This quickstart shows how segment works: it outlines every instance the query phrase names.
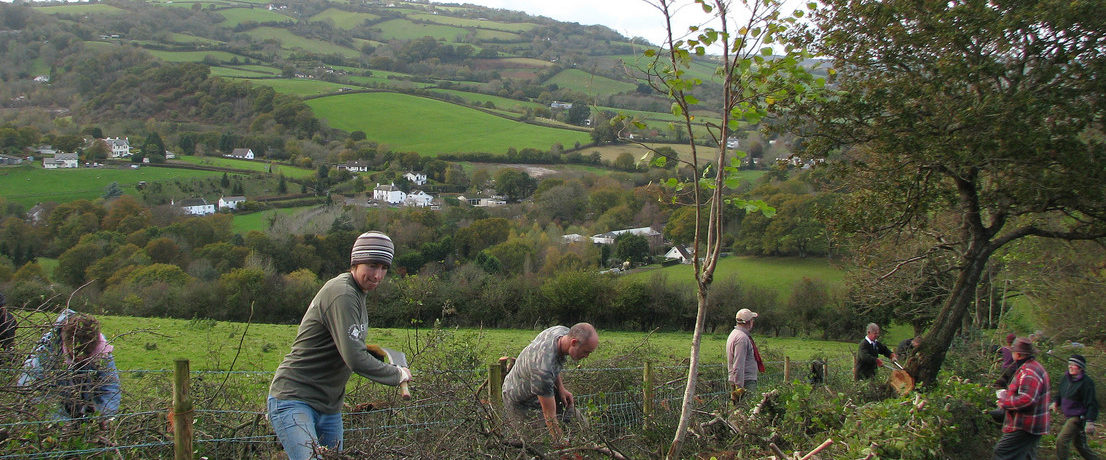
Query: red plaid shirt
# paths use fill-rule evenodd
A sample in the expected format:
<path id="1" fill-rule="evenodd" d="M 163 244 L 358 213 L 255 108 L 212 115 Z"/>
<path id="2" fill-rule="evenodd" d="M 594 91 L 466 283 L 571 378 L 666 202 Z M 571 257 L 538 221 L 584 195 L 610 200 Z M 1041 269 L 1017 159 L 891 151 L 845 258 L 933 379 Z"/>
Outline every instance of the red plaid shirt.
<path id="1" fill-rule="evenodd" d="M 1006 433 L 1020 430 L 1031 434 L 1040 435 L 1047 433 L 1049 422 L 1049 414 L 1048 409 L 1049 401 L 1050 381 L 1047 373 L 1036 359 L 1028 359 L 1019 369 L 1012 378 L 1007 390 L 1006 396 L 998 400 L 998 406 L 1006 410 L 1005 420 L 1002 431 Z"/>

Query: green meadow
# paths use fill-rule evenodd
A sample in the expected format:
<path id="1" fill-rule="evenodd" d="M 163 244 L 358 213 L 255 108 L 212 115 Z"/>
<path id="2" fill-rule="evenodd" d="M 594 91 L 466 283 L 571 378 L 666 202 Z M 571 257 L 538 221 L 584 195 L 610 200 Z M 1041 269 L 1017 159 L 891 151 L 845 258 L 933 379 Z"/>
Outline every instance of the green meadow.
<path id="1" fill-rule="evenodd" d="M 116 15 L 126 14 L 126 10 L 106 4 L 100 3 L 94 4 L 78 4 L 40 7 L 35 8 L 36 11 L 48 14 L 85 15 L 90 14 Z"/>
<path id="2" fill-rule="evenodd" d="M 329 8 L 311 17 L 310 20 L 319 22 L 327 20 L 332 21 L 335 27 L 348 30 L 361 25 L 366 21 L 374 21 L 381 18 L 374 14 L 362 12 L 354 12 L 346 11 L 334 8 Z"/>
<path id="3" fill-rule="evenodd" d="M 253 161 L 213 156 L 178 156 L 175 161 L 198 165 L 210 166 L 220 168 L 226 168 L 270 173 L 275 175 L 282 174 L 291 178 L 306 178 L 314 175 L 315 171 L 313 170 L 275 163 L 271 163 L 260 161 Z"/>
<path id="4" fill-rule="evenodd" d="M 427 36 L 453 43 L 457 38 L 466 36 L 469 32 L 463 28 L 436 24 L 418 24 L 403 18 L 384 21 L 373 26 L 380 30 L 381 40 L 411 40 Z"/>
<path id="5" fill-rule="evenodd" d="M 470 105 L 483 105 L 487 102 L 492 102 L 496 108 L 518 112 L 520 112 L 527 108 L 537 109 L 546 106 L 543 104 L 524 101 L 479 93 L 447 89 L 433 89 L 432 92 L 461 97 Z"/>
<path id="6" fill-rule="evenodd" d="M 219 41 L 192 35 L 174 32 L 169 35 L 169 41 L 176 43 L 196 44 L 203 45 L 218 45 L 224 43 Z"/>
<path id="7" fill-rule="evenodd" d="M 239 67 L 210 66 L 211 76 L 239 78 L 253 78 L 274 76 L 274 74 L 270 72 L 262 72 Z"/>
<path id="8" fill-rule="evenodd" d="M 559 87 L 571 89 L 589 95 L 606 95 L 630 91 L 635 89 L 636 85 L 632 83 L 618 81 L 605 77 L 594 75 L 579 69 L 567 69 L 558 73 L 543 83 L 544 85 L 557 84 Z"/>
<path id="9" fill-rule="evenodd" d="M 795 283 L 805 278 L 824 281 L 831 286 L 840 286 L 845 274 L 828 260 L 823 258 L 772 258 L 745 256 L 731 256 L 720 259 L 714 275 L 715 282 L 732 278 L 736 278 L 741 284 L 755 285 L 773 289 L 780 295 L 779 300 L 785 301 Z M 695 289 L 692 273 L 693 267 L 689 264 L 680 264 L 668 267 L 650 266 L 643 270 L 637 270 L 625 276 L 631 279 L 652 279 L 657 276 L 663 276 L 667 282 L 686 286 L 688 290 Z M 758 171 L 747 171 L 751 178 Z"/>
<path id="10" fill-rule="evenodd" d="M 230 8 L 226 9 L 218 10 L 218 13 L 223 16 L 226 20 L 222 25 L 232 28 L 246 22 L 266 23 L 277 22 L 295 22 L 295 19 L 263 8 Z"/>
<path id="11" fill-rule="evenodd" d="M 517 122 L 466 107 L 426 98 L 394 93 L 360 93 L 317 98 L 306 101 L 319 117 L 327 119 L 332 127 L 349 131 L 359 130 L 365 132 L 369 139 L 386 144 L 395 151 L 415 151 L 425 155 L 458 152 L 480 152 L 505 153 L 510 146 L 519 149 L 529 147 L 546 150 L 555 143 L 570 146 L 577 142 L 586 143 L 590 141 L 588 132 L 543 127 Z"/>
<path id="12" fill-rule="evenodd" d="M 258 40 L 272 39 L 281 43 L 282 49 L 289 50 L 298 48 L 312 53 L 321 54 L 338 54 L 345 57 L 353 58 L 357 58 L 361 55 L 360 51 L 345 47 L 340 46 L 321 40 L 311 39 L 299 36 L 286 29 L 271 27 L 259 27 L 250 30 L 245 33 Z"/>
<path id="13" fill-rule="evenodd" d="M 146 51 L 152 55 L 168 62 L 202 62 L 209 56 L 219 62 L 227 62 L 236 57 L 240 60 L 244 60 L 246 58 L 228 52 L 215 50 L 207 51 L 168 51 L 148 49 Z"/>
<path id="14" fill-rule="evenodd" d="M 412 19 L 440 24 L 467 28 L 482 29 L 488 29 L 515 33 L 527 31 L 538 26 L 532 23 L 507 23 L 494 21 L 474 19 L 462 18 L 440 15 L 422 13 L 408 14 L 407 17 Z"/>
<path id="15" fill-rule="evenodd" d="M 65 202 L 83 199 L 93 200 L 101 197 L 105 189 L 113 182 L 118 182 L 125 194 L 136 194 L 135 185 L 140 181 L 154 182 L 181 179 L 216 177 L 221 176 L 223 172 L 162 168 L 143 166 L 138 169 L 107 167 L 48 170 L 35 166 L 24 166 L 12 168 L 0 168 L 0 195 L 11 201 L 30 207 L 39 202 Z"/>
<path id="16" fill-rule="evenodd" d="M 336 93 L 342 88 L 351 86 L 349 85 L 328 82 L 320 80 L 306 79 L 255 79 L 249 80 L 254 84 L 268 86 L 281 93 L 297 95 L 302 97 L 307 96 L 316 96 Z"/>
<path id="17" fill-rule="evenodd" d="M 144 318 L 100 315 L 104 333 L 113 344 L 117 366 L 122 370 L 172 370 L 174 359 L 190 359 L 192 371 L 229 370 L 241 339 L 242 348 L 233 371 L 273 371 L 288 351 L 296 333 L 297 325 L 256 324 L 159 318 Z M 633 332 L 600 330 L 600 347 L 582 365 L 611 360 L 645 341 L 654 349 L 653 359 L 664 366 L 687 362 L 692 338 L 690 332 Z M 447 329 L 477 350 L 483 362 L 491 363 L 500 356 L 516 356 L 540 330 L 478 329 Z M 771 359 L 781 359 L 784 355 L 796 360 L 807 360 L 817 357 L 845 359 L 855 347 L 855 343 L 826 341 L 790 337 L 784 338 L 757 336 L 760 351 Z M 366 341 L 387 347 L 410 351 L 416 339 L 416 331 L 412 329 L 369 328 Z M 712 334 L 704 334 L 701 345 L 702 363 L 708 365 L 725 363 L 723 351 L 729 329 Z M 412 360 L 412 367 L 416 373 L 420 372 L 416 355 Z M 428 335 L 428 330 L 417 331 L 423 341 Z M 625 363 L 629 366 L 641 363 Z M 538 325 L 542 328 L 552 325 Z"/>
<path id="18" fill-rule="evenodd" d="M 262 211 L 246 214 L 235 214 L 232 223 L 232 232 L 243 235 L 251 231 L 255 231 L 266 232 L 269 228 L 269 219 L 275 215 L 293 215 L 299 212 L 309 209 L 314 208 L 314 206 L 309 206 L 305 207 L 281 208 Z"/>

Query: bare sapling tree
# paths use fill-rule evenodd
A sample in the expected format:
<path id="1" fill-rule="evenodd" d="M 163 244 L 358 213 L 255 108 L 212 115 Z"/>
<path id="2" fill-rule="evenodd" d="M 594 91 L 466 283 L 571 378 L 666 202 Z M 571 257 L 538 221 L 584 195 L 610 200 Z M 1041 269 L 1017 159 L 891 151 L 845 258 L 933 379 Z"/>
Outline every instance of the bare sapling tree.
<path id="1" fill-rule="evenodd" d="M 643 54 L 652 61 L 645 70 L 650 84 L 672 101 L 672 113 L 679 118 L 680 129 L 686 133 L 691 155 L 684 158 L 653 150 L 653 164 L 662 167 L 671 160 L 690 167 L 694 174 L 690 180 L 668 179 L 666 185 L 676 190 L 673 199 L 695 208 L 693 271 L 697 287 L 697 312 L 691 347 L 689 368 L 678 427 L 666 458 L 678 458 L 694 409 L 701 337 L 707 312 L 708 293 L 723 246 L 723 225 L 725 213 L 760 212 L 769 217 L 775 212 L 766 202 L 741 199 L 733 192 L 739 184 L 737 172 L 746 153 L 726 146 L 739 129 L 749 129 L 766 123 L 793 104 L 801 103 L 819 93 L 825 81 L 813 76 L 803 65 L 810 57 L 805 50 L 788 42 L 784 33 L 805 13 L 801 9 L 784 15 L 782 0 L 745 0 L 737 2 L 722 0 L 642 0 L 659 11 L 665 20 L 667 36 L 660 49 L 650 49 Z M 693 26 L 682 36 L 674 29 L 673 20 L 683 9 L 694 10 L 703 26 Z M 693 64 L 711 63 L 717 67 L 715 73 L 707 78 L 717 80 L 720 91 L 707 91 L 702 79 L 692 72 Z M 720 107 L 719 122 L 700 123 L 693 114 L 700 105 L 700 99 Z M 709 144 L 711 151 L 700 158 L 698 148 Z M 814 10 L 815 4 L 811 3 L 805 6 Z"/>

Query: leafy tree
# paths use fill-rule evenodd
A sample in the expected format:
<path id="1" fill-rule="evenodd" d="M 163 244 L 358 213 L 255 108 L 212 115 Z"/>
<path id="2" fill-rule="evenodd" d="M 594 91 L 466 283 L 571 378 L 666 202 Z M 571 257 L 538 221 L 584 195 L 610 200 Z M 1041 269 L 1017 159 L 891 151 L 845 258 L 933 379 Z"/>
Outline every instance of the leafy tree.
<path id="1" fill-rule="evenodd" d="M 467 259 L 471 258 L 488 247 L 507 240 L 511 226 L 509 220 L 502 218 L 488 218 L 474 221 L 471 225 L 457 230 L 454 235 L 454 245 L 460 255 Z"/>
<path id="2" fill-rule="evenodd" d="M 141 147 L 142 153 L 145 157 L 158 156 L 164 158 L 165 154 L 165 146 L 158 132 L 152 131 L 147 136 Z"/>
<path id="3" fill-rule="evenodd" d="M 614 246 L 614 256 L 617 260 L 624 261 L 630 261 L 632 265 L 638 266 L 644 264 L 649 257 L 650 253 L 648 240 L 643 236 L 627 232 L 618 235 L 615 239 Z"/>
<path id="4" fill-rule="evenodd" d="M 510 168 L 504 168 L 497 171 L 495 178 L 496 189 L 498 193 L 505 195 L 512 201 L 517 201 L 529 196 L 533 193 L 537 186 L 536 181 L 525 172 Z"/>
<path id="5" fill-rule="evenodd" d="M 97 138 L 90 147 L 84 150 L 85 161 L 94 161 L 106 159 L 110 153 L 110 149 L 104 140 Z"/>
<path id="6" fill-rule="evenodd" d="M 123 195 L 123 191 L 118 182 L 113 181 L 105 188 L 103 193 L 101 197 L 106 200 L 114 199 Z"/>
<path id="7" fill-rule="evenodd" d="M 584 125 L 586 121 L 590 118 L 591 112 L 590 107 L 585 103 L 577 100 L 567 112 L 567 122 L 574 125 Z"/>
<path id="8" fill-rule="evenodd" d="M 888 234 L 903 234 L 925 242 L 911 258 L 888 262 L 884 278 L 892 280 L 896 267 L 948 252 L 954 259 L 956 281 L 906 369 L 920 382 L 933 384 L 993 253 L 1021 238 L 1097 239 L 1106 236 L 1106 146 L 1098 133 L 1106 113 L 1106 99 L 1102 98 L 1106 55 L 1100 47 L 1106 40 L 1106 26 L 1093 3 L 1046 0 L 1028 2 L 831 0 L 815 18 L 818 51 L 834 60 L 834 69 L 849 69 L 838 78 L 838 95 L 812 109 L 819 141 L 806 144 L 815 152 L 845 145 L 841 163 L 854 192 L 843 203 L 838 229 L 863 238 L 880 238 Z M 937 225 L 943 219 L 956 225 Z"/>
<path id="9" fill-rule="evenodd" d="M 777 0 L 744 2 L 747 15 L 732 10 L 733 3 L 723 0 L 695 0 L 702 10 L 716 20 L 720 27 L 693 27 L 690 35 L 667 28 L 667 36 L 660 48 L 647 50 L 644 55 L 655 60 L 646 70 L 648 80 L 657 91 L 672 99 L 672 113 L 680 120 L 679 125 L 688 134 L 689 160 L 682 161 L 694 171 L 703 171 L 701 179 L 683 183 L 673 177 L 666 182 L 678 192 L 689 189 L 698 213 L 707 216 L 707 227 L 697 226 L 695 234 L 695 252 L 698 256 L 694 262 L 693 271 L 696 281 L 696 318 L 691 344 L 689 369 L 678 426 L 666 456 L 670 459 L 678 458 L 694 409 L 699 360 L 699 346 L 708 308 L 708 293 L 723 245 L 722 225 L 727 208 L 770 213 L 775 212 L 763 202 L 751 201 L 725 195 L 726 189 L 738 186 L 736 160 L 721 140 L 727 139 L 743 124 L 756 124 L 770 115 L 786 110 L 787 106 L 805 100 L 823 84 L 799 64 L 810 56 L 803 48 L 794 46 L 783 35 L 803 12 L 799 10 L 789 17 L 781 14 L 782 2 Z M 709 132 L 714 147 L 713 168 L 700 169 L 697 139 L 700 135 L 694 131 L 691 110 L 701 101 L 690 92 L 702 81 L 686 76 L 694 55 L 704 55 L 711 46 L 720 47 L 722 54 L 717 74 L 721 77 L 720 93 L 711 93 L 708 98 L 721 102 L 721 124 Z M 671 0 L 647 0 L 670 24 L 678 2 Z M 747 18 L 739 28 L 731 23 L 738 14 Z M 769 58 L 778 44 L 783 54 Z"/>
<path id="10" fill-rule="evenodd" d="M 701 216 L 698 225 L 696 222 L 696 208 L 688 206 L 684 206 L 676 209 L 671 215 L 664 227 L 663 232 L 664 236 L 675 245 L 686 245 L 694 242 L 696 229 L 706 225 L 705 216 Z"/>

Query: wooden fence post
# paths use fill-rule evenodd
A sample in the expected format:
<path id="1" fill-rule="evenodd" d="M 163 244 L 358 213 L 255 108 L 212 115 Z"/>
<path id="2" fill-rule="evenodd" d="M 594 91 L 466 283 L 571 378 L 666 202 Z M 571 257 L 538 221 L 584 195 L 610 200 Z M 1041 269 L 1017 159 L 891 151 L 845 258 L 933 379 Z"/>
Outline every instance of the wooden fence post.
<path id="1" fill-rule="evenodd" d="M 785 356 L 784 365 L 784 383 L 790 382 L 791 370 L 791 361 L 789 356 Z"/>
<path id="2" fill-rule="evenodd" d="M 643 417 L 643 424 L 647 424 L 654 414 L 654 402 L 655 398 L 654 379 L 652 364 L 650 361 L 645 361 L 643 369 L 643 401 L 642 405 Z"/>
<path id="3" fill-rule="evenodd" d="M 823 362 L 822 367 L 823 383 L 828 386 L 828 359 Z"/>
<path id="4" fill-rule="evenodd" d="M 495 408 L 502 408 L 503 403 L 502 394 L 502 387 L 504 379 L 504 363 L 498 362 L 488 365 L 488 380 L 489 401 Z"/>
<path id="5" fill-rule="evenodd" d="M 190 380 L 189 359 L 176 359 L 175 364 L 173 395 L 173 422 L 174 456 L 175 460 L 189 460 L 193 458 L 193 406 L 190 397 Z"/>

